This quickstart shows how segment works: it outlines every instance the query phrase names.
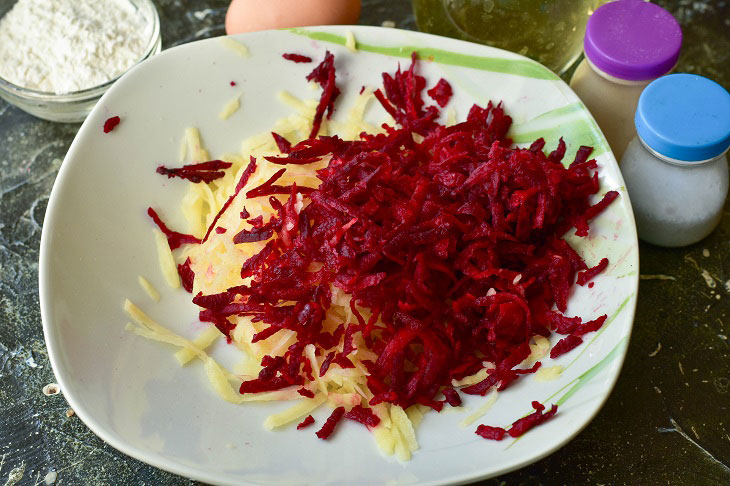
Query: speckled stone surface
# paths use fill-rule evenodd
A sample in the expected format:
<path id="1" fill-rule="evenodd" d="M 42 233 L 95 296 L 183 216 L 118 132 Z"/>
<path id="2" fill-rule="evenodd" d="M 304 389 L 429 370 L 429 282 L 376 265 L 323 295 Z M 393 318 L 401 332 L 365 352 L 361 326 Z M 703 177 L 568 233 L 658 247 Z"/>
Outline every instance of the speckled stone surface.
<path id="1" fill-rule="evenodd" d="M 578 437 L 548 458 L 505 476 L 482 483 L 489 485 L 635 484 L 730 485 L 730 257 L 730 206 L 726 208 L 721 226 L 706 240 L 689 248 L 670 250 L 641 245 L 641 285 L 637 315 L 628 355 L 619 383 L 601 412 Z M 49 472 L 57 471 L 56 484 L 82 485 L 182 485 L 195 483 L 138 462 L 105 445 L 74 416 L 67 417 L 68 406 L 62 395 L 44 396 L 43 386 L 54 381 L 42 336 L 37 280 L 39 240 L 48 198 L 56 173 L 79 126 L 46 123 L 0 101 L 0 485 L 41 485 Z M 677 70 L 707 75 L 730 88 L 730 3 L 726 1 L 664 0 L 657 2 L 674 12 L 685 30 L 685 45 Z M 227 0 L 156 0 L 161 15 L 164 47 L 221 34 Z M 409 0 L 364 0 L 362 24 L 378 25 L 389 19 L 402 28 L 415 28 Z"/>

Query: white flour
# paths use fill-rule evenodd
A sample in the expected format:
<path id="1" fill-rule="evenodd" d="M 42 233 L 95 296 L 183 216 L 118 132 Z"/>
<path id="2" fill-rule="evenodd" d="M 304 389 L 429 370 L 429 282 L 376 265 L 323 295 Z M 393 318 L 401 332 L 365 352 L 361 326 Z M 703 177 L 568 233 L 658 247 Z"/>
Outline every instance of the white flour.
<path id="1" fill-rule="evenodd" d="M 108 81 L 119 75 L 134 64 L 141 57 L 146 46 L 149 34 L 144 18 L 125 0 L 19 0 L 0 21 L 0 76 L 13 84 L 36 90 L 57 93 L 67 93 L 93 87 Z"/>

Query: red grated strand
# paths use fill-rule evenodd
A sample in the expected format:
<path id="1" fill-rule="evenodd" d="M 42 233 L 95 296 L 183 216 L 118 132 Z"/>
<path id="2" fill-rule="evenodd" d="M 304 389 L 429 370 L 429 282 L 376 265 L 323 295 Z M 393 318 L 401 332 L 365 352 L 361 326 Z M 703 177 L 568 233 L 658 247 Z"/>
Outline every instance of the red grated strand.
<path id="1" fill-rule="evenodd" d="M 556 332 L 560 334 L 569 334 L 577 336 L 581 336 L 590 332 L 593 332 L 599 329 L 607 319 L 607 315 L 600 316 L 598 318 L 584 323 L 580 317 L 568 317 L 556 312 L 549 312 L 547 318 L 551 327 Z"/>
<path id="2" fill-rule="evenodd" d="M 329 438 L 334 431 L 336 426 L 345 414 L 345 407 L 337 407 L 332 413 L 320 430 L 316 434 L 318 438 L 325 440 Z"/>
<path id="3" fill-rule="evenodd" d="M 227 229 L 219 226 L 215 228 L 216 235 L 217 234 L 223 234 L 227 232 Z"/>
<path id="4" fill-rule="evenodd" d="M 441 78 L 438 82 L 434 87 L 427 91 L 427 94 L 442 108 L 446 106 L 451 98 L 453 94 L 451 86 L 445 79 Z"/>
<path id="5" fill-rule="evenodd" d="M 189 256 L 184 263 L 177 266 L 178 273 L 180 277 L 182 285 L 185 291 L 192 293 L 193 288 L 193 284 L 195 275 L 191 268 L 191 261 Z"/>
<path id="6" fill-rule="evenodd" d="M 327 50 L 324 60 L 305 78 L 309 81 L 313 81 L 317 83 L 322 87 L 323 91 L 315 112 L 312 129 L 309 136 L 310 140 L 318 134 L 325 111 L 327 114 L 327 119 L 331 117 L 334 110 L 334 103 L 341 92 L 335 83 L 335 77 L 334 56 Z"/>
<path id="7" fill-rule="evenodd" d="M 304 420 L 297 425 L 297 430 L 300 430 L 309 426 L 315 423 L 315 421 L 312 415 L 308 415 Z"/>
<path id="8" fill-rule="evenodd" d="M 284 137 L 274 132 L 271 132 L 272 136 L 273 137 L 278 148 L 283 154 L 289 153 L 292 147 L 290 142 Z"/>
<path id="9" fill-rule="evenodd" d="M 295 343 L 289 347 L 284 356 L 270 357 L 264 357 L 261 363 L 263 367 L 256 379 L 249 380 L 242 382 L 239 390 L 241 394 L 250 393 L 259 393 L 265 391 L 270 391 L 279 390 L 293 386 L 299 386 L 304 385 L 305 379 L 311 381 L 305 372 L 303 375 L 300 371 L 304 361 L 309 361 L 302 355 L 303 347 L 300 343 Z"/>
<path id="10" fill-rule="evenodd" d="M 309 164 L 320 161 L 319 157 L 302 158 L 286 157 L 268 156 L 264 156 L 266 160 L 275 164 L 282 165 L 290 164 L 303 165 Z"/>
<path id="11" fill-rule="evenodd" d="M 507 431 L 503 428 L 484 425 L 479 425 L 474 433 L 486 439 L 498 441 L 501 441 L 504 437 Z"/>
<path id="12" fill-rule="evenodd" d="M 281 55 L 283 59 L 298 63 L 308 63 L 312 62 L 312 58 L 308 56 L 303 55 L 294 53 L 285 53 Z"/>
<path id="13" fill-rule="evenodd" d="M 255 172 L 257 166 L 255 157 L 250 157 L 249 163 L 244 171 L 235 187 L 234 192 L 226 201 L 214 218 L 211 224 L 208 228 L 202 242 L 204 243 L 208 238 L 212 230 L 216 225 L 220 217 L 229 207 L 248 181 L 251 175 Z M 247 212 L 244 207 L 241 214 L 243 219 L 243 212 Z"/>
<path id="14" fill-rule="evenodd" d="M 311 391 L 305 388 L 301 388 L 297 390 L 297 393 L 307 398 L 314 398 L 315 394 Z"/>
<path id="15" fill-rule="evenodd" d="M 518 347 L 508 356 L 497 364 L 496 368 L 488 370 L 488 376 L 480 382 L 461 389 L 462 392 L 467 394 L 484 396 L 493 386 L 498 386 L 498 391 L 504 390 L 521 375 L 534 373 L 541 367 L 541 362 L 536 362 L 530 369 L 514 369 L 512 368 L 528 357 L 530 353 L 529 344 L 525 343 Z"/>
<path id="16" fill-rule="evenodd" d="M 607 258 L 603 258 L 597 265 L 582 272 L 578 273 L 576 281 L 577 284 L 583 286 L 604 270 L 605 270 L 609 263 Z"/>
<path id="17" fill-rule="evenodd" d="M 191 235 L 177 232 L 169 229 L 156 212 L 150 207 L 147 212 L 157 226 L 167 238 L 168 245 L 172 251 L 184 244 L 197 244 L 201 243 L 201 240 Z"/>
<path id="18" fill-rule="evenodd" d="M 581 336 L 585 334 L 599 330 L 606 321 L 608 316 L 604 315 L 593 320 L 583 323 L 583 325 L 576 329 L 572 334 L 576 336 Z"/>
<path id="19" fill-rule="evenodd" d="M 234 87 L 238 84 L 234 81 L 230 81 L 230 86 L 232 87 Z"/>
<path id="20" fill-rule="evenodd" d="M 319 373 L 319 377 L 323 377 L 326 373 L 334 359 L 336 355 L 336 353 L 334 352 L 330 352 L 323 361 L 320 367 Z"/>
<path id="21" fill-rule="evenodd" d="M 237 244 L 255 242 L 269 239 L 273 234 L 273 229 L 262 229 L 243 230 L 235 235 L 233 242 Z"/>
<path id="22" fill-rule="evenodd" d="M 620 194 L 616 191 L 608 191 L 599 202 L 585 210 L 583 214 L 579 215 L 575 220 L 574 224 L 576 228 L 576 235 L 583 237 L 588 235 L 588 222 L 592 220 L 596 216 L 605 210 Z"/>
<path id="23" fill-rule="evenodd" d="M 207 295 L 202 295 L 202 293 L 198 293 L 193 299 L 193 303 L 207 310 L 220 311 L 233 301 L 233 295 L 227 292 L 226 293 Z"/>
<path id="24" fill-rule="evenodd" d="M 179 168 L 170 168 L 160 165 L 156 170 L 157 174 L 165 175 L 169 178 L 176 177 L 187 180 L 193 183 L 199 183 L 203 182 L 207 184 L 225 176 L 224 170 L 230 168 L 233 164 L 220 160 L 214 160 L 210 161 L 186 165 Z"/>
<path id="25" fill-rule="evenodd" d="M 611 190 L 593 207 L 589 201 L 599 192 L 598 167 L 589 147 L 580 147 L 571 165 L 562 164 L 567 148 L 562 138 L 548 155 L 542 138 L 526 149 L 514 148 L 507 135 L 512 122 L 500 103 L 472 107 L 464 122 L 447 127 L 438 124 L 439 107 L 424 103 L 425 79 L 417 74 L 415 53 L 408 69 L 383 74 L 383 88 L 374 95 L 397 122 L 378 135 L 362 134 L 358 140 L 345 141 L 335 136 L 316 136 L 324 115 L 331 116 L 339 90 L 335 85 L 334 58 L 330 52 L 306 78 L 323 86 L 310 138 L 294 145 L 272 133 L 282 155 L 267 160 L 284 166 L 264 183 L 246 193 L 246 198 L 267 197 L 273 214 L 266 220 L 240 211 L 251 227 L 231 237 L 238 243 L 266 241 L 262 249 L 242 263 L 241 276 L 247 282 L 215 295 L 197 295 L 192 301 L 202 307 L 201 320 L 214 323 L 228 338 L 234 326 L 228 317 L 242 316 L 267 325 L 253 340 L 262 341 L 284 328 L 295 332 L 296 340 L 282 357 L 262 359 L 262 373 L 241 385 L 240 393 L 309 388 L 316 375 L 324 376 L 330 367 L 352 368 L 351 354 L 361 341 L 379 358 L 361 363 L 368 369 L 367 385 L 374 397 L 369 404 L 390 403 L 406 408 L 417 403 L 439 410 L 447 403 L 458 407 L 459 393 L 451 387 L 452 380 L 474 375 L 492 362 L 483 381 L 461 389 L 462 393 L 483 395 L 495 387 L 503 391 L 523 375 L 537 372 L 540 362 L 527 369 L 516 368 L 531 354 L 529 344 L 535 335 L 567 334 L 553 349 L 553 353 L 569 351 L 583 340 L 579 336 L 597 330 L 607 321 L 605 316 L 589 321 L 564 315 L 576 276 L 593 277 L 582 258 L 562 237 L 573 226 L 580 237 L 588 234 L 589 223 L 619 195 Z M 327 157 L 330 163 L 317 171 L 318 187 L 277 186 L 288 165 L 301 165 Z M 325 331 L 324 323 L 335 289 L 349 295 L 355 322 Z M 346 411 L 337 409 L 317 435 L 327 438 Z M 322 360 L 319 370 L 313 370 L 303 350 L 311 343 Z M 552 411 L 519 423 L 515 431 L 536 425 L 551 416 Z M 445 83 L 426 91 L 438 102 L 446 99 Z M 250 174 L 248 169 L 235 189 L 237 195 Z M 366 420 L 366 412 L 355 408 L 352 414 Z M 481 429 L 484 434 L 498 436 L 497 430 Z M 446 400 L 435 400 L 441 392 Z"/>
<path id="26" fill-rule="evenodd" d="M 457 407 L 461 405 L 462 401 L 458 393 L 455 389 L 451 388 L 446 388 L 442 390 L 442 392 L 445 398 L 446 403 L 453 407 Z"/>
<path id="27" fill-rule="evenodd" d="M 578 346 L 583 342 L 582 338 L 571 334 L 557 342 L 553 347 L 550 352 L 550 358 L 554 359 L 572 350 Z"/>
<path id="28" fill-rule="evenodd" d="M 242 383 L 239 390 L 241 394 L 248 393 L 259 393 L 280 390 L 288 387 L 294 384 L 302 384 L 300 383 L 293 383 L 288 380 L 287 377 L 281 376 L 275 376 L 271 378 L 261 378 L 245 381 Z"/>
<path id="29" fill-rule="evenodd" d="M 255 343 L 269 338 L 281 330 L 281 327 L 271 326 L 266 329 L 262 331 L 255 334 L 254 335 L 251 340 L 251 343 Z M 300 390 L 300 394 L 302 394 L 301 392 Z"/>
<path id="30" fill-rule="evenodd" d="M 259 186 L 253 189 L 249 190 L 246 194 L 246 198 L 252 198 L 266 196 L 273 194 L 270 189 L 276 186 L 273 184 L 285 173 L 286 169 L 282 168 L 275 173 L 266 181 Z"/>
<path id="31" fill-rule="evenodd" d="M 516 438 L 521 436 L 534 427 L 543 423 L 551 419 L 557 412 L 558 406 L 554 404 L 548 412 L 543 413 L 545 406 L 534 400 L 531 405 L 536 410 L 533 413 L 515 421 L 507 431 L 503 428 L 484 425 L 479 425 L 475 433 L 486 439 L 500 441 L 504 438 L 507 432 L 511 437 Z"/>
<path id="32" fill-rule="evenodd" d="M 199 320 L 202 322 L 208 322 L 214 324 L 217 329 L 226 337 L 226 341 L 230 344 L 232 341 L 230 334 L 235 327 L 226 317 L 218 314 L 215 311 L 205 310 L 199 313 Z"/>
<path id="33" fill-rule="evenodd" d="M 121 120 L 119 116 L 115 116 L 108 118 L 104 123 L 103 128 L 103 132 L 105 133 L 109 133 L 114 130 Z"/>
<path id="34" fill-rule="evenodd" d="M 509 435 L 514 438 L 519 437 L 532 428 L 545 422 L 553 417 L 557 413 L 558 405 L 553 404 L 548 412 L 543 413 L 545 406 L 536 401 L 532 401 L 532 406 L 535 410 L 535 412 L 514 422 L 508 431 Z"/>
<path id="35" fill-rule="evenodd" d="M 344 413 L 344 418 L 356 421 L 368 427 L 376 427 L 380 423 L 380 419 L 373 412 L 370 408 L 366 408 L 361 406 L 362 405 L 357 405 L 348 412 Z"/>

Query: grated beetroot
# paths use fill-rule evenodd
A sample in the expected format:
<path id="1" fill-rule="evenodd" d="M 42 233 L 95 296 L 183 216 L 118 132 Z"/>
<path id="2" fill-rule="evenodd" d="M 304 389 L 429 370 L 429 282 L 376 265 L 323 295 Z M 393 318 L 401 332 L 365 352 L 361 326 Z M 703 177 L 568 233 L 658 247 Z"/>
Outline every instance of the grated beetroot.
<path id="1" fill-rule="evenodd" d="M 607 319 L 608 315 L 604 315 L 592 320 L 584 323 L 573 332 L 573 335 L 577 336 L 581 336 L 590 332 L 596 331 L 600 329 Z"/>
<path id="2" fill-rule="evenodd" d="M 251 175 L 256 171 L 256 160 L 254 157 L 250 157 L 249 163 L 237 183 L 233 193 L 226 201 L 214 218 L 211 224 L 208 228 L 202 242 L 204 243 L 208 238 L 212 230 L 216 225 L 220 217 L 228 208 L 246 184 Z M 244 207 L 241 213 L 242 219 L 245 211 L 248 218 L 248 213 Z"/>
<path id="3" fill-rule="evenodd" d="M 358 422 L 369 427 L 375 427 L 380 423 L 380 419 L 372 412 L 372 409 L 363 407 L 361 405 L 357 405 L 348 412 L 344 413 L 344 418 L 350 419 Z"/>
<path id="4" fill-rule="evenodd" d="M 183 288 L 189 293 L 192 293 L 193 287 L 194 277 L 195 275 L 190 266 L 191 262 L 189 256 L 184 263 L 177 266 L 178 273 L 180 277 Z"/>
<path id="5" fill-rule="evenodd" d="M 255 334 L 254 335 L 251 340 L 252 343 L 255 343 L 259 341 L 264 340 L 272 336 L 278 332 L 281 328 L 275 326 L 271 326 L 266 329 L 262 331 Z M 300 389 L 297 391 L 304 396 L 305 396 Z"/>
<path id="6" fill-rule="evenodd" d="M 200 320 L 214 323 L 230 341 L 231 316 L 246 316 L 269 326 L 253 337 L 253 342 L 265 340 L 284 328 L 295 332 L 296 342 L 279 358 L 264 357 L 259 377 L 241 383 L 240 393 L 256 393 L 294 387 L 302 394 L 315 375 L 324 376 L 330 367 L 352 368 L 353 335 L 359 333 L 378 360 L 362 362 L 368 368 L 367 384 L 374 397 L 369 404 L 390 403 L 406 408 L 416 403 L 440 410 L 445 402 L 456 407 L 462 401 L 450 382 L 476 373 L 493 362 L 484 381 L 460 389 L 463 393 L 483 395 L 493 388 L 504 390 L 523 375 L 538 371 L 540 362 L 527 369 L 517 368 L 530 354 L 530 340 L 536 335 L 567 334 L 552 350 L 551 357 L 567 352 L 582 342 L 581 335 L 601 328 L 607 316 L 588 321 L 564 315 L 574 281 L 587 281 L 606 268 L 607 260 L 590 269 L 562 237 L 573 226 L 578 236 L 587 236 L 590 222 L 619 195 L 610 190 L 595 206 L 589 200 L 600 191 L 596 160 L 589 159 L 592 149 L 582 146 L 569 166 L 561 164 L 567 148 L 562 138 L 551 153 L 544 153 L 545 141 L 540 138 L 528 148 L 513 148 L 507 134 L 512 121 L 501 105 L 473 106 L 465 121 L 449 127 L 438 124 L 439 108 L 424 102 L 425 79 L 416 74 L 416 55 L 407 70 L 383 75 L 383 89 L 374 91 L 377 99 L 398 124 L 377 135 L 363 133 L 357 141 L 345 141 L 335 136 L 317 136 L 324 115 L 331 116 L 339 90 L 335 84 L 334 57 L 330 52 L 306 78 L 323 87 L 310 138 L 294 145 L 272 132 L 282 155 L 266 159 L 283 167 L 262 184 L 246 193 L 246 198 L 267 197 L 274 214 L 265 222 L 262 216 L 252 218 L 243 206 L 240 214 L 252 227 L 232 236 L 235 243 L 266 241 L 263 249 L 243 262 L 240 276 L 247 282 L 215 295 L 196 295 L 192 301 L 201 307 Z M 326 333 L 322 326 L 332 299 L 333 286 L 350 296 L 355 322 Z M 290 166 L 310 163 L 330 156 L 329 165 L 317 171 L 318 188 L 275 185 Z M 346 413 L 340 406 L 316 435 L 327 439 L 343 415 L 371 426 L 370 409 L 356 408 Z M 556 406 L 547 413 L 537 412 L 514 423 L 509 434 L 524 431 L 553 416 Z M 253 158 L 232 195 L 214 219 L 203 242 L 256 168 Z M 443 80 L 426 92 L 441 106 L 451 97 L 451 87 Z M 311 343 L 324 359 L 319 370 L 312 370 L 303 348 Z M 495 439 L 504 429 L 482 427 L 476 433 Z M 370 309 L 367 321 L 358 309 Z M 446 400 L 435 400 L 441 392 Z"/>
<path id="7" fill-rule="evenodd" d="M 274 132 L 271 132 L 272 136 L 274 139 L 280 152 L 285 154 L 290 152 L 291 148 L 291 143 L 284 137 Z"/>
<path id="8" fill-rule="evenodd" d="M 537 401 L 533 401 L 532 406 L 535 410 L 535 412 L 515 421 L 509 429 L 484 425 L 479 425 L 474 433 L 486 439 L 501 441 L 504 437 L 507 432 L 511 437 L 516 438 L 522 435 L 532 428 L 545 422 L 553 417 L 557 412 L 558 406 L 554 404 L 548 412 L 543 413 L 546 407 Z"/>
<path id="9" fill-rule="evenodd" d="M 574 222 L 576 229 L 576 235 L 584 237 L 588 235 L 588 222 L 598 215 L 619 196 L 618 191 L 609 191 L 604 196 L 601 201 L 586 209 L 582 214 L 578 216 Z"/>
<path id="10" fill-rule="evenodd" d="M 307 427 L 313 424 L 314 424 L 315 421 L 312 415 L 308 415 L 302 422 L 297 425 L 297 430 L 299 430 Z"/>
<path id="11" fill-rule="evenodd" d="M 548 412 L 543 413 L 545 406 L 536 401 L 532 401 L 532 406 L 535 410 L 535 412 L 514 422 L 508 431 L 509 435 L 515 438 L 522 435 L 532 428 L 549 420 L 557 413 L 558 405 L 553 404 Z"/>
<path id="12" fill-rule="evenodd" d="M 596 319 L 584 323 L 580 317 L 568 317 L 556 312 L 550 312 L 547 316 L 551 326 L 558 334 L 572 334 L 576 336 L 580 336 L 599 329 L 607 319 L 607 315 L 600 316 Z"/>
<path id="13" fill-rule="evenodd" d="M 319 374 L 320 377 L 323 377 L 326 373 L 335 357 L 336 353 L 334 352 L 330 352 L 323 361 L 320 367 Z"/>
<path id="14" fill-rule="evenodd" d="M 334 430 L 336 426 L 345 414 L 345 407 L 337 407 L 332 413 L 320 430 L 316 434 L 318 438 L 325 440 L 330 437 Z"/>
<path id="15" fill-rule="evenodd" d="M 287 60 L 297 63 L 307 63 L 312 62 L 312 58 L 304 55 L 293 53 L 285 53 L 281 55 L 283 56 L 281 57 Z"/>
<path id="16" fill-rule="evenodd" d="M 115 129 L 118 124 L 119 124 L 121 120 L 119 116 L 114 116 L 109 118 L 104 122 L 103 129 L 103 133 L 108 133 Z"/>
<path id="17" fill-rule="evenodd" d="M 269 229 L 259 228 L 260 229 L 247 230 L 243 230 L 235 235 L 233 242 L 237 244 L 243 243 L 247 243 L 265 240 L 269 239 L 273 234 L 273 229 Z"/>
<path id="18" fill-rule="evenodd" d="M 157 174 L 165 175 L 170 178 L 176 177 L 188 180 L 193 183 L 205 182 L 206 184 L 225 176 L 224 170 L 230 168 L 233 164 L 219 160 L 214 160 L 205 162 L 187 165 L 179 168 L 170 168 L 160 165 L 156 170 Z"/>
<path id="19" fill-rule="evenodd" d="M 578 273 L 576 281 L 577 284 L 582 286 L 591 280 L 597 275 L 603 271 L 608 265 L 608 258 L 603 258 L 596 266 L 585 270 L 585 271 Z"/>
<path id="20" fill-rule="evenodd" d="M 550 355 L 551 358 L 554 359 L 570 351 L 578 346 L 583 342 L 582 338 L 571 334 L 556 343 L 551 350 Z"/>
<path id="21" fill-rule="evenodd" d="M 443 388 L 442 392 L 445 398 L 446 403 L 453 407 L 457 407 L 461 405 L 462 401 L 458 393 L 455 389 L 451 388 Z"/>
<path id="22" fill-rule="evenodd" d="M 171 250 L 174 250 L 178 248 L 183 244 L 197 244 L 201 243 L 201 240 L 191 235 L 177 232 L 169 229 L 156 212 L 149 206 L 147 213 L 162 232 L 167 238 L 168 244 Z"/>
<path id="23" fill-rule="evenodd" d="M 334 56 L 327 50 L 324 60 L 305 78 L 309 81 L 313 81 L 319 84 L 322 88 L 323 92 L 315 112 L 312 129 L 309 136 L 310 139 L 314 138 L 319 131 L 325 111 L 327 112 L 327 118 L 331 117 L 334 110 L 334 103 L 340 93 L 340 91 L 335 84 L 335 77 Z"/>
<path id="24" fill-rule="evenodd" d="M 441 78 L 438 82 L 434 87 L 427 91 L 427 93 L 441 108 L 445 107 L 448 102 L 452 97 L 453 93 L 451 86 L 445 79 Z"/>
<path id="25" fill-rule="evenodd" d="M 501 441 L 504 437 L 507 431 L 503 428 L 484 425 L 479 425 L 476 430 L 476 434 L 486 439 L 498 441 Z"/>

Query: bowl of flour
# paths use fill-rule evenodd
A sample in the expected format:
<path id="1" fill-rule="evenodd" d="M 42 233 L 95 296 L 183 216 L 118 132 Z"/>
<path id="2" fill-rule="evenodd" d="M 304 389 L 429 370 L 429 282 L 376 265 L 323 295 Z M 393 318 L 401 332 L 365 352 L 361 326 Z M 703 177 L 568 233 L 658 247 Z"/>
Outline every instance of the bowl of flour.
<path id="1" fill-rule="evenodd" d="M 83 120 L 106 90 L 121 76 L 142 61 L 158 53 L 161 48 L 159 15 L 151 0 L 14 0 L 10 1 L 0 0 L 0 97 L 37 117 L 57 122 L 79 122 Z"/>

